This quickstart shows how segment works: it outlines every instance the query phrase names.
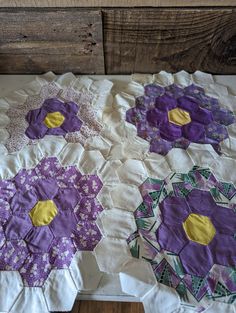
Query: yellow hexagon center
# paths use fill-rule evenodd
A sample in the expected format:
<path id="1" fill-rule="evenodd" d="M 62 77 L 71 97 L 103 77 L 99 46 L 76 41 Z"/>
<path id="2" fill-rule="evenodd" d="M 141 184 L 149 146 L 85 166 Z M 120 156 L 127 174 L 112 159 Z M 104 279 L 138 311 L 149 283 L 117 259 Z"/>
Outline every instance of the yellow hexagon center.
<path id="1" fill-rule="evenodd" d="M 183 227 L 187 236 L 190 240 L 198 243 L 203 245 L 207 245 L 211 242 L 214 237 L 216 233 L 216 231 L 210 219 L 206 216 L 201 215 L 192 213 L 188 217 L 183 224 Z"/>
<path id="2" fill-rule="evenodd" d="M 191 122 L 191 120 L 190 116 L 188 112 L 183 110 L 179 108 L 176 108 L 169 111 L 168 112 L 168 116 L 169 122 L 170 122 L 179 126 L 182 126 L 187 124 Z"/>
<path id="3" fill-rule="evenodd" d="M 58 213 L 57 208 L 55 204 L 52 200 L 46 200 L 44 201 L 38 201 L 34 207 L 32 209 L 29 214 L 30 217 L 33 225 L 36 226 L 42 226 L 50 224 L 50 223 Z"/>
<path id="4" fill-rule="evenodd" d="M 65 118 L 60 112 L 56 111 L 57 112 L 49 113 L 47 114 L 44 120 L 44 124 L 49 128 L 53 128 L 60 127 L 63 123 L 65 119 Z"/>

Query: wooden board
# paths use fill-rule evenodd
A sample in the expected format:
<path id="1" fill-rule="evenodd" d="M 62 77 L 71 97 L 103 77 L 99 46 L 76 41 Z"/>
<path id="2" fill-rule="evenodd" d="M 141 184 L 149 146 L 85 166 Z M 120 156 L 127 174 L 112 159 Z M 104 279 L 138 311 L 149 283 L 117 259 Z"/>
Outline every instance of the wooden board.
<path id="1" fill-rule="evenodd" d="M 71 313 L 144 313 L 144 309 L 142 303 L 136 303 L 118 302 L 114 302 L 94 301 L 77 301 L 75 304 Z"/>
<path id="2" fill-rule="evenodd" d="M 101 12 L 97 10 L 49 9 L 0 9 L 0 73 L 42 73 L 50 70 L 56 73 L 63 73 L 67 71 L 72 71 L 76 73 L 104 74 L 104 68 L 103 42 L 102 19 Z"/>
<path id="3" fill-rule="evenodd" d="M 0 7 L 146 7 L 150 6 L 157 7 L 180 7 L 184 6 L 188 7 L 211 6 L 236 6 L 236 0 L 0 0 Z"/>
<path id="4" fill-rule="evenodd" d="M 121 74 L 137 72 L 152 73 L 162 70 L 175 72 L 183 69 L 190 72 L 200 70 L 213 73 L 228 74 L 236 74 L 236 11 L 233 9 L 162 9 L 154 8 L 152 9 L 111 9 L 104 10 L 104 48 L 107 74 Z"/>

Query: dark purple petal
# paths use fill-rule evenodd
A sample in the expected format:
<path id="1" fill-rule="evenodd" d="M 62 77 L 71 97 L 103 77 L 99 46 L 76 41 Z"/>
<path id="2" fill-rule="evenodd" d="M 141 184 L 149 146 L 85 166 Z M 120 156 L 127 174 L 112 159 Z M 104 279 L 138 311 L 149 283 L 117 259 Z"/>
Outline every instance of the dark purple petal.
<path id="1" fill-rule="evenodd" d="M 216 122 L 212 122 L 212 123 L 206 126 L 206 136 L 211 139 L 216 140 L 214 141 L 220 142 L 225 139 L 228 138 L 228 133 L 226 127 Z"/>
<path id="2" fill-rule="evenodd" d="M 178 224 L 182 224 L 191 212 L 184 198 L 173 196 L 164 199 L 159 205 L 164 223 L 167 225 L 173 225 L 174 227 Z"/>
<path id="3" fill-rule="evenodd" d="M 213 213 L 211 217 L 212 222 L 219 233 L 227 235 L 231 235 L 233 236 L 236 232 L 236 212 L 231 209 L 219 206 L 218 204 L 215 208 Z"/>
<path id="4" fill-rule="evenodd" d="M 52 178 L 47 178 L 49 179 L 40 179 L 38 180 L 36 185 L 35 186 L 35 191 L 37 196 L 40 201 L 43 200 L 53 199 L 56 195 L 58 191 L 58 186 L 56 180 Z"/>
<path id="5" fill-rule="evenodd" d="M 188 139 L 184 138 L 180 138 L 176 140 L 175 139 L 174 146 L 176 148 L 187 149 L 190 144 L 190 141 Z"/>
<path id="6" fill-rule="evenodd" d="M 34 191 L 30 191 L 22 192 L 20 191 L 15 194 L 10 203 L 13 214 L 19 215 L 26 214 L 34 207 L 38 200 L 38 198 L 35 192 Z"/>
<path id="7" fill-rule="evenodd" d="M 174 141 L 182 137 L 182 127 L 179 126 L 172 123 L 167 122 L 163 122 L 159 127 L 161 136 L 163 139 L 170 141 Z"/>
<path id="8" fill-rule="evenodd" d="M 179 256 L 181 260 L 184 270 L 187 274 L 194 275 L 202 277 L 205 277 L 210 270 L 214 263 L 210 248 L 207 246 L 203 245 L 190 241 L 183 249 L 180 253 Z"/>
<path id="9" fill-rule="evenodd" d="M 37 253 L 48 252 L 52 243 L 53 239 L 53 235 L 48 226 L 42 226 L 38 227 L 33 227 L 30 231 L 25 238 L 28 248 L 32 253 Z"/>
<path id="10" fill-rule="evenodd" d="M 54 200 L 55 203 L 58 208 L 64 210 L 73 210 L 74 208 L 77 204 L 80 199 L 79 193 L 78 190 L 72 187 L 68 188 L 65 188 L 61 189 L 60 188 Z"/>
<path id="11" fill-rule="evenodd" d="M 196 99 L 191 98 L 193 97 L 184 96 L 182 97 L 181 97 L 177 100 L 178 102 L 178 107 L 179 107 L 185 110 L 190 113 L 193 112 L 197 112 L 199 108 L 199 101 Z"/>
<path id="12" fill-rule="evenodd" d="M 182 225 L 169 226 L 162 223 L 159 227 L 156 232 L 156 237 L 158 242 L 162 249 L 166 250 L 173 253 L 179 254 L 179 253 L 188 242 L 188 240 L 183 229 Z"/>
<path id="13" fill-rule="evenodd" d="M 65 211 L 62 211 L 58 213 L 50 224 L 49 227 L 56 238 L 57 237 L 70 237 L 73 231 L 76 230 L 77 221 L 75 216 L 74 213 L 69 210 Z"/>
<path id="14" fill-rule="evenodd" d="M 159 127 L 160 123 L 164 122 L 167 123 L 168 119 L 167 113 L 159 110 L 157 109 L 152 109 L 148 111 L 146 117 L 147 121 L 150 125 L 155 127 Z"/>
<path id="15" fill-rule="evenodd" d="M 34 124 L 41 123 L 39 124 L 43 123 L 44 120 L 47 114 L 47 111 L 43 110 L 45 109 L 40 108 L 38 109 L 32 110 L 28 112 L 26 116 L 26 120 L 29 124 L 29 125 Z"/>
<path id="16" fill-rule="evenodd" d="M 39 139 L 43 138 L 46 134 L 48 130 L 48 129 L 45 124 L 40 122 L 35 122 L 37 123 L 30 123 L 30 124 L 26 130 L 25 133 L 28 138 L 33 139 Z"/>
<path id="17" fill-rule="evenodd" d="M 8 202 L 4 200 L 0 199 L 0 224 L 4 225 L 7 220 L 8 220 L 12 213 L 10 209 L 10 206 Z"/>
<path id="18" fill-rule="evenodd" d="M 78 250 L 87 251 L 93 251 L 96 246 L 101 239 L 101 234 L 97 226 L 95 221 L 89 221 L 87 222 L 82 222 L 78 223 L 77 227 L 77 231 L 73 233 L 73 240 Z"/>
<path id="19" fill-rule="evenodd" d="M 236 265 L 236 239 L 232 236 L 224 235 L 220 234 L 216 234 L 215 236 L 209 245 L 209 250 L 210 248 L 214 261 L 214 263 L 219 264 L 225 266 L 230 266 L 235 267 Z"/>
<path id="20" fill-rule="evenodd" d="M 67 118 L 66 118 L 62 125 L 61 126 L 62 129 L 66 132 L 72 132 L 79 131 L 82 125 L 82 121 L 76 116 L 71 116 Z"/>
<path id="21" fill-rule="evenodd" d="M 9 240 L 18 240 L 23 239 L 30 230 L 32 227 L 31 221 L 27 215 L 25 215 L 24 218 L 23 218 L 16 216 L 12 216 L 8 221 L 4 227 L 5 229 L 5 235 L 8 241 Z"/>
<path id="22" fill-rule="evenodd" d="M 187 196 L 186 199 L 192 213 L 201 214 L 205 216 L 212 216 L 217 208 L 217 206 L 210 192 L 197 189 L 193 189 Z"/>
<path id="23" fill-rule="evenodd" d="M 162 155 L 166 155 L 172 148 L 173 147 L 171 142 L 165 140 L 160 138 L 155 138 L 157 139 L 152 139 L 150 143 L 150 152 L 154 152 Z"/>
<path id="24" fill-rule="evenodd" d="M 162 111 L 167 112 L 177 107 L 177 103 L 176 99 L 172 97 L 165 94 L 165 95 L 162 96 L 157 98 L 155 104 L 156 108 L 157 108 Z"/>
<path id="25" fill-rule="evenodd" d="M 78 113 L 79 108 L 77 104 L 73 102 L 67 102 L 66 101 L 65 106 L 67 112 L 72 114 L 75 115 Z"/>
<path id="26" fill-rule="evenodd" d="M 203 88 L 195 85 L 193 84 L 190 85 L 184 88 L 184 93 L 187 95 L 189 95 L 193 97 L 197 97 L 195 96 L 199 94 L 204 94 L 204 92 L 205 92 Z"/>
<path id="27" fill-rule="evenodd" d="M 49 127 L 46 134 L 49 135 L 59 136 L 63 136 L 67 133 L 62 127 L 61 125 L 60 127 L 50 128 Z"/>
<path id="28" fill-rule="evenodd" d="M 47 113 L 51 113 L 59 111 L 60 112 L 63 114 L 65 112 L 67 112 L 66 108 L 65 103 L 56 98 L 52 98 L 50 99 L 46 99 L 42 107 Z"/>
<path id="29" fill-rule="evenodd" d="M 146 111 L 145 111 L 142 109 L 136 107 L 129 109 L 126 113 L 126 121 L 132 124 L 136 125 L 136 123 L 138 123 L 142 121 L 145 121 L 146 123 Z"/>
<path id="30" fill-rule="evenodd" d="M 172 97 L 177 98 L 182 97 L 184 94 L 184 90 L 176 85 L 177 84 L 172 84 L 170 85 L 165 87 L 165 94 Z"/>
<path id="31" fill-rule="evenodd" d="M 196 109 L 198 110 L 189 110 L 190 116 L 192 120 L 202 124 L 207 125 L 213 121 L 213 117 L 211 111 L 201 108 Z"/>
<path id="32" fill-rule="evenodd" d="M 199 123 L 191 121 L 190 123 L 183 126 L 182 127 L 183 136 L 189 140 L 193 142 L 197 142 L 205 138 L 205 130 L 204 126 Z"/>
<path id="33" fill-rule="evenodd" d="M 153 97 L 157 97 L 163 94 L 165 91 L 163 87 L 155 84 L 149 84 L 144 87 L 145 93 L 146 96 Z"/>
<path id="34" fill-rule="evenodd" d="M 150 141 L 155 138 L 160 137 L 160 133 L 158 128 L 150 126 L 148 123 L 139 123 L 135 126 L 137 126 L 137 132 L 138 136 L 147 140 L 148 141 Z"/>

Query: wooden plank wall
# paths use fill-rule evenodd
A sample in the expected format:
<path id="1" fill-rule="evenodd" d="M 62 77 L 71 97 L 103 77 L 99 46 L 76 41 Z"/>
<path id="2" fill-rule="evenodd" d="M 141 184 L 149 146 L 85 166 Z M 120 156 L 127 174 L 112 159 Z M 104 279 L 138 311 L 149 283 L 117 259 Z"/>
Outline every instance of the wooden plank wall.
<path id="1" fill-rule="evenodd" d="M 92 10 L 54 9 L 0 9 L 0 73 L 42 73 L 51 70 L 57 73 L 62 73 L 68 71 L 72 71 L 76 73 L 95 73 L 104 74 L 103 36 L 102 25 L 102 16 L 100 10 Z"/>
<path id="2" fill-rule="evenodd" d="M 183 69 L 187 71 L 192 72 L 197 69 L 213 73 L 236 74 L 236 13 L 235 9 L 160 9 L 134 9 L 130 10 L 124 9 L 104 10 L 104 48 L 106 64 L 106 69 L 108 74 L 114 73 L 119 74 L 137 72 L 157 72 L 161 70 L 175 72 Z"/>
<path id="3" fill-rule="evenodd" d="M 175 72 L 183 69 L 192 72 L 198 69 L 208 72 L 222 74 L 236 74 L 236 7 L 202 8 L 104 8 L 0 8 L 0 73 L 41 73 L 51 70 L 58 74 L 68 71 L 85 74 L 127 74 L 135 72 L 152 73 L 162 70 Z"/>

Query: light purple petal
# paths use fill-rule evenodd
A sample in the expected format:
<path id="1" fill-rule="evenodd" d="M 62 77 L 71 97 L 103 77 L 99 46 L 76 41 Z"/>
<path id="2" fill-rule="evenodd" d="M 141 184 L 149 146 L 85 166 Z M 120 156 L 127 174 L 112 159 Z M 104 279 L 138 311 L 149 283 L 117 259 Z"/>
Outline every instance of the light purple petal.
<path id="1" fill-rule="evenodd" d="M 96 198 L 91 198 L 83 197 L 79 203 L 74 210 L 76 215 L 78 218 L 78 220 L 94 220 L 96 219 L 98 215 L 103 209 L 101 205 Z"/>
<path id="2" fill-rule="evenodd" d="M 89 197 L 93 198 L 93 197 L 97 196 L 103 185 L 101 181 L 97 175 L 84 175 L 79 181 L 76 187 L 81 195 L 82 196 Z"/>
<path id="3" fill-rule="evenodd" d="M 73 231 L 76 230 L 77 221 L 74 213 L 69 210 L 65 211 L 62 211 L 57 214 L 50 224 L 49 227 L 56 238 L 57 237 L 70 237 Z"/>
<path id="4" fill-rule="evenodd" d="M 0 250 L 0 270 L 18 270 L 23 264 L 25 260 L 29 253 L 26 244 L 23 240 L 15 240 L 13 241 L 7 241 L 4 245 Z"/>
<path id="5" fill-rule="evenodd" d="M 13 214 L 19 215 L 26 214 L 34 207 L 38 200 L 38 198 L 35 192 L 33 191 L 28 191 L 24 192 L 18 191 L 14 196 L 11 201 L 11 208 L 13 212 Z"/>
<path id="6" fill-rule="evenodd" d="M 152 139 L 150 143 L 150 152 L 153 152 L 158 153 L 162 155 L 166 155 L 172 148 L 173 147 L 172 143 L 166 140 L 159 138 L 155 138 L 157 139 Z"/>
<path id="7" fill-rule="evenodd" d="M 35 187 L 35 191 L 37 196 L 40 201 L 44 200 L 53 199 L 56 195 L 58 191 L 58 186 L 56 180 L 52 178 L 47 178 L 49 179 L 39 179 Z"/>
<path id="8" fill-rule="evenodd" d="M 54 197 L 54 201 L 58 208 L 62 210 L 73 210 L 74 208 L 77 204 L 80 199 L 80 197 L 77 189 L 71 187 L 69 188 L 64 188 L 62 189 L 60 188 L 55 198 Z"/>
<path id="9" fill-rule="evenodd" d="M 37 253 L 48 252 L 52 243 L 53 239 L 53 235 L 48 226 L 42 226 L 38 227 L 33 227 L 30 231 L 25 238 L 28 248 L 32 253 Z"/>
<path id="10" fill-rule="evenodd" d="M 5 229 L 5 235 L 8 241 L 9 240 L 18 240 L 23 239 L 30 230 L 32 227 L 31 221 L 27 215 L 25 215 L 24 218 L 23 218 L 16 216 L 12 216 L 8 221 L 4 227 Z"/>

